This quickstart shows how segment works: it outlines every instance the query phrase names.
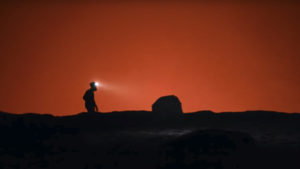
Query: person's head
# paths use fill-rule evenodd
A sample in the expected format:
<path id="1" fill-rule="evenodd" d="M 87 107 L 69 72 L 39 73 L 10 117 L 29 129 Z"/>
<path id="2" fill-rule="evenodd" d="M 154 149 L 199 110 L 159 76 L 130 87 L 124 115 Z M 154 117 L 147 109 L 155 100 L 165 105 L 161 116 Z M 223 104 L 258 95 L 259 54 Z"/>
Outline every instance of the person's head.
<path id="1" fill-rule="evenodd" d="M 98 90 L 97 89 L 97 82 L 91 82 L 90 85 L 91 89 L 94 91 Z"/>

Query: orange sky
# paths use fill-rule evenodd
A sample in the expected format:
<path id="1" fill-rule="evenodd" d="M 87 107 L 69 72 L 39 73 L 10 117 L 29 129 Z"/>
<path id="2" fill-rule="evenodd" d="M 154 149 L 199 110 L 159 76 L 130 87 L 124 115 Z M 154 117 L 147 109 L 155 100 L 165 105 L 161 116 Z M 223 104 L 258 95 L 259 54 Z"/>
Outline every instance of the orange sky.
<path id="1" fill-rule="evenodd" d="M 0 110 L 15 113 L 35 112 L 59 115 L 74 114 L 85 110 L 82 96 L 92 80 L 102 81 L 103 86 L 95 95 L 100 111 L 137 110 L 151 110 L 152 103 L 160 96 L 174 94 L 178 96 L 185 112 L 201 110 L 226 111 L 238 111 L 262 109 L 289 112 L 300 112 L 300 69 L 299 65 L 300 61 L 300 3 L 279 1 L 271 3 L 266 1 L 262 2 L 218 1 L 189 2 L 167 1 L 162 2 L 140 1 L 89 3 L 66 1 L 62 3 L 4 3 L 0 4 L 0 69 Z"/>

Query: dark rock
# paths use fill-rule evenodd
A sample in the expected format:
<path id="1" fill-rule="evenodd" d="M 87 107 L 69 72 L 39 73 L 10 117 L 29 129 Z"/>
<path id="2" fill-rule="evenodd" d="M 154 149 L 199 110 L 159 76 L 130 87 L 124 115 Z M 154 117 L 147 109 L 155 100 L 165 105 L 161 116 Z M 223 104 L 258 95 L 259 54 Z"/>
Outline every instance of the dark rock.
<path id="1" fill-rule="evenodd" d="M 162 116 L 167 116 L 167 117 L 171 116 L 175 116 L 180 115 L 183 113 L 182 110 L 181 103 L 177 97 L 173 95 L 168 95 L 170 96 L 164 96 L 159 98 L 152 106 L 152 112 L 156 113 Z"/>
<path id="2" fill-rule="evenodd" d="M 187 134 L 176 139 L 164 145 L 161 150 L 160 155 L 159 165 L 159 169 L 205 169 L 207 168 L 214 169 L 223 168 L 221 169 L 247 168 L 251 168 L 250 164 L 253 159 L 252 152 L 255 147 L 254 140 L 247 134 L 239 132 L 233 132 L 218 130 L 205 130 L 203 131 L 198 131 Z"/>

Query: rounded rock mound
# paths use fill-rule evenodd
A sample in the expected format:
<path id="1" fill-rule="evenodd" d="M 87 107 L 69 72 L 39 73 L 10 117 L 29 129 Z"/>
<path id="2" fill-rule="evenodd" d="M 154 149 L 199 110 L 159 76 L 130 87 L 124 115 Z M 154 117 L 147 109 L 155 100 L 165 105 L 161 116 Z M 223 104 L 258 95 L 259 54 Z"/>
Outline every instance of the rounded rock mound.
<path id="1" fill-rule="evenodd" d="M 152 112 L 162 116 L 175 116 L 180 115 L 183 113 L 182 110 L 181 102 L 179 100 L 175 95 L 168 95 L 170 96 L 166 96 L 160 97 L 157 101 L 156 100 L 152 106 Z"/>

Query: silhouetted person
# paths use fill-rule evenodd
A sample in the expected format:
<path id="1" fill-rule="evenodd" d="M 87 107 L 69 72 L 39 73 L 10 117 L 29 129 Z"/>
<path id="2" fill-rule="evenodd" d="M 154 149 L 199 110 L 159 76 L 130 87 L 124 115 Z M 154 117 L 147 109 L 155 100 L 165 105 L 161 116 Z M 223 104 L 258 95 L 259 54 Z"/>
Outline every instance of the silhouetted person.
<path id="1" fill-rule="evenodd" d="M 94 112 L 98 112 L 98 108 L 95 102 L 94 95 L 94 93 L 97 89 L 97 83 L 95 82 L 91 82 L 90 85 L 90 89 L 87 90 L 84 95 L 83 98 L 85 101 L 85 106 L 87 110 L 89 113 Z"/>

